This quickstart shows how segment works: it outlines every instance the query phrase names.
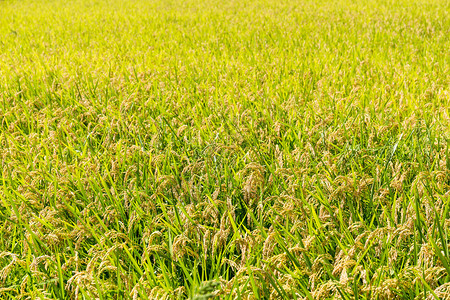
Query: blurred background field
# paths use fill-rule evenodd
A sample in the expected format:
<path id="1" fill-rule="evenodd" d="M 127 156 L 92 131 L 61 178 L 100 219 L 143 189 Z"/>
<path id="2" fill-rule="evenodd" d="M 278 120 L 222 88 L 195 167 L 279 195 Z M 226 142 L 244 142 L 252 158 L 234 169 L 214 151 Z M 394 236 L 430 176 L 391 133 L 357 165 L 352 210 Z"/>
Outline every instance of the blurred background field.
<path id="1" fill-rule="evenodd" d="M 0 298 L 11 299 L 294 299 L 450 299 L 450 160 L 449 153 L 450 51 L 450 5 L 448 1 L 250 0 L 201 1 L 197 0 L 72 0 L 66 1 L 10 0 L 0 1 Z"/>

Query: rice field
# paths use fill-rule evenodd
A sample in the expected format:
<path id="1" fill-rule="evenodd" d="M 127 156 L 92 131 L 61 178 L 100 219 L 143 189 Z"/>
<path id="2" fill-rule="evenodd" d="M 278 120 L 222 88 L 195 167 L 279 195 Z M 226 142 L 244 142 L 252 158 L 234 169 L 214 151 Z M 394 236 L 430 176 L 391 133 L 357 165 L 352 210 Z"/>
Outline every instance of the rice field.
<path id="1" fill-rule="evenodd" d="M 450 299 L 450 3 L 446 0 L 316 0 L 2 0 L 0 10 L 0 299 L 433 299 Z"/>

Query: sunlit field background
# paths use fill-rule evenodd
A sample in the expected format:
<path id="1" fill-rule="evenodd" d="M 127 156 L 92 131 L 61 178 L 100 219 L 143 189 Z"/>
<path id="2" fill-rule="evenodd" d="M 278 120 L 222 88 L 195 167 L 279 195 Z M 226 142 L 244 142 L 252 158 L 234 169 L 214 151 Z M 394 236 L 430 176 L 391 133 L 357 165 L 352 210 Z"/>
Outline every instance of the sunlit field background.
<path id="1" fill-rule="evenodd" d="M 10 299 L 334 299 L 450 299 L 450 122 L 450 3 L 445 0 L 318 0 L 67 0 L 0 0 L 0 299 Z"/>

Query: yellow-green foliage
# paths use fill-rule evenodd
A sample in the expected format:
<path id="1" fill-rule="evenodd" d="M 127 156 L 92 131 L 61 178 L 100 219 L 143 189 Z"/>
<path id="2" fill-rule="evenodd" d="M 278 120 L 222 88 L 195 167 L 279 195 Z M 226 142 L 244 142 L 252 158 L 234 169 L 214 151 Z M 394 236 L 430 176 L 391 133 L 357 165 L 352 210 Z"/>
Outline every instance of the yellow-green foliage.
<path id="1" fill-rule="evenodd" d="M 229 299 L 441 299 L 450 297 L 450 159 L 449 155 L 450 55 L 450 8 L 447 0 L 211 0 L 0 0 L 0 298 L 5 299 L 207 299 L 214 297 Z"/>

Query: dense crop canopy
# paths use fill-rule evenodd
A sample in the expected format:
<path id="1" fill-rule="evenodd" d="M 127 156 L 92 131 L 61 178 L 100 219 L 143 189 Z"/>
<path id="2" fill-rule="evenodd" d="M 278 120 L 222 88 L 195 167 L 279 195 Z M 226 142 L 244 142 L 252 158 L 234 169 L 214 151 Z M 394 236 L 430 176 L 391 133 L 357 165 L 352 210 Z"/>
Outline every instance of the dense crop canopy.
<path id="1" fill-rule="evenodd" d="M 450 297 L 450 158 L 449 154 L 450 74 L 450 9 L 447 0 L 319 0 L 66 0 L 0 0 L 0 299 L 207 299 L 211 297 L 230 299 L 441 299 Z"/>

